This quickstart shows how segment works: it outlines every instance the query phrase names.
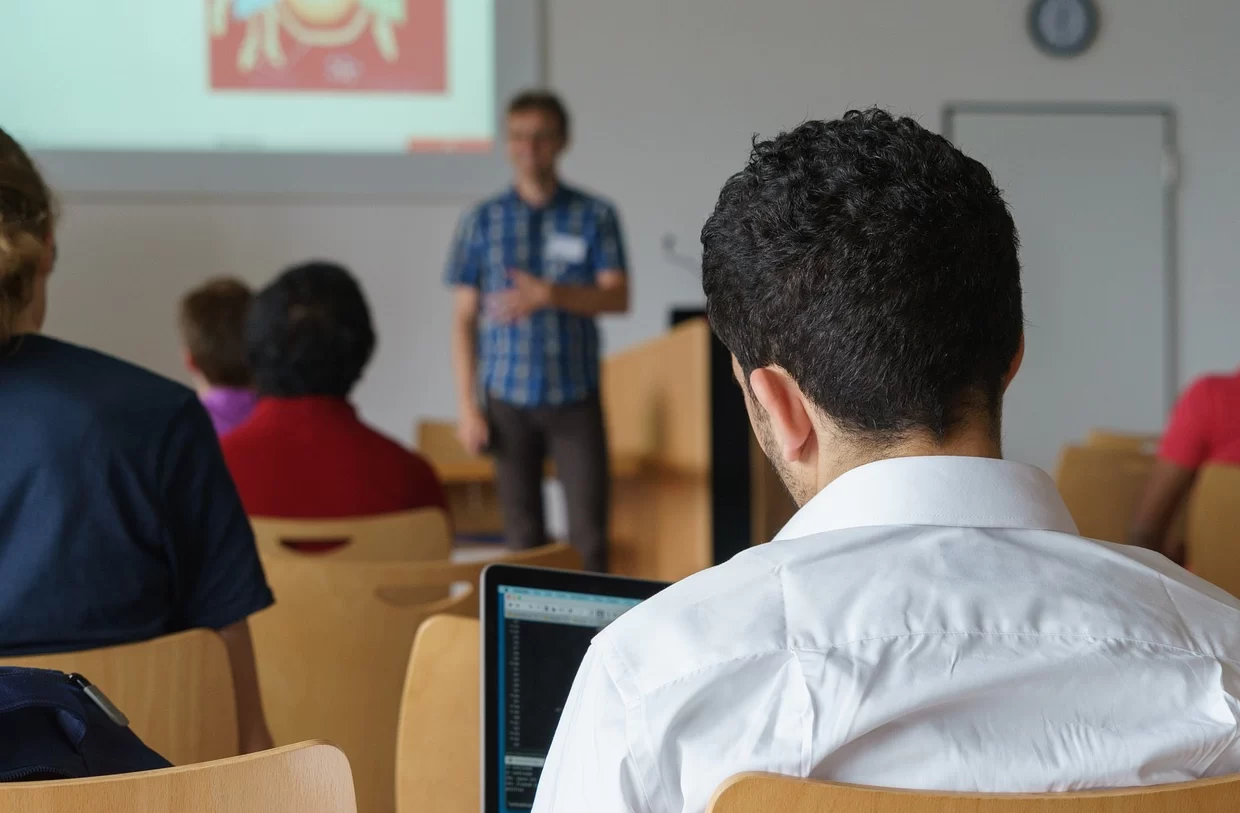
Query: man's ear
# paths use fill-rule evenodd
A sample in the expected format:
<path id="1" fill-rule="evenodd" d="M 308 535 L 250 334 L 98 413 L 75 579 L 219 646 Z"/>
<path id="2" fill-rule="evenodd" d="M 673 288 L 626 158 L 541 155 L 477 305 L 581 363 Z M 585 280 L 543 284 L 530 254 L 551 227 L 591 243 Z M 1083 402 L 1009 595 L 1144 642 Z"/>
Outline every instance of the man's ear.
<path id="1" fill-rule="evenodd" d="M 183 353 L 183 362 L 186 369 L 191 373 L 198 374 L 199 370 L 189 350 L 184 348 Z"/>
<path id="2" fill-rule="evenodd" d="M 1003 380 L 1003 389 L 1005 392 L 1017 374 L 1022 364 L 1025 351 L 1025 337 L 1022 331 L 1017 351 L 1010 363 L 1009 368 Z"/>
<path id="3" fill-rule="evenodd" d="M 798 462 L 803 456 L 805 448 L 813 439 L 815 430 L 809 414 L 806 409 L 800 388 L 785 371 L 777 367 L 766 367 L 753 370 L 749 377 L 750 388 L 755 401 L 765 410 L 769 418 L 769 425 L 781 456 L 788 463 Z"/>

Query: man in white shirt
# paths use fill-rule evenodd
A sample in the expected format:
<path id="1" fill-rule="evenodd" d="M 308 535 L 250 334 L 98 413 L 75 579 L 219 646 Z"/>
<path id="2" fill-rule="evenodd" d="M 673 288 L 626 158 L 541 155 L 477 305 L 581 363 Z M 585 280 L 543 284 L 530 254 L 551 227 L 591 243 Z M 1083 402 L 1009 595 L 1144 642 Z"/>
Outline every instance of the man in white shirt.
<path id="1" fill-rule="evenodd" d="M 830 122 L 811 121 L 755 147 L 747 167 L 728 181 L 703 232 L 703 278 L 712 325 L 733 354 L 755 432 L 801 508 L 776 540 L 681 582 L 627 614 L 596 637 L 569 696 L 540 784 L 533 813 L 699 813 L 722 780 L 741 771 L 765 771 L 881 786 L 999 792 L 1063 790 L 1165 783 L 1240 771 L 1240 603 L 1153 552 L 1081 539 L 1051 480 L 1040 470 L 1000 459 L 1000 399 L 1023 357 L 1022 314 L 1016 230 L 987 169 L 909 119 L 870 109 Z"/>

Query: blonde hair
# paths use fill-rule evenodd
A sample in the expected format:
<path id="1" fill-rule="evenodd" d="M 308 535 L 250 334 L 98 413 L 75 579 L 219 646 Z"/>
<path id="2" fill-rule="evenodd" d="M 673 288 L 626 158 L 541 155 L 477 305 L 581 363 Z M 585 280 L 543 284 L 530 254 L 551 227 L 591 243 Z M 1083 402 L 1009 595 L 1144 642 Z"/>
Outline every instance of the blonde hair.
<path id="1" fill-rule="evenodd" d="M 36 275 L 47 261 L 54 218 L 55 200 L 30 157 L 12 137 L 0 128 L 0 345 L 6 344 L 12 337 L 17 320 L 33 299 Z"/>

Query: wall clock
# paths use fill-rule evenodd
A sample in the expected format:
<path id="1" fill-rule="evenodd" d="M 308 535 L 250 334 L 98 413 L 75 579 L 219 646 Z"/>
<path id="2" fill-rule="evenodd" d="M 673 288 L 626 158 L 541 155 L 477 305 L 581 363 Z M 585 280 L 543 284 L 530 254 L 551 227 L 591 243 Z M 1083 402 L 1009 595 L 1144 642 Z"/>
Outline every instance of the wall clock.
<path id="1" fill-rule="evenodd" d="M 1075 57 L 1088 50 L 1096 38 L 1099 26 L 1099 10 L 1094 0 L 1034 0 L 1029 7 L 1028 18 L 1029 34 L 1038 48 L 1049 55 L 1064 58 Z"/>

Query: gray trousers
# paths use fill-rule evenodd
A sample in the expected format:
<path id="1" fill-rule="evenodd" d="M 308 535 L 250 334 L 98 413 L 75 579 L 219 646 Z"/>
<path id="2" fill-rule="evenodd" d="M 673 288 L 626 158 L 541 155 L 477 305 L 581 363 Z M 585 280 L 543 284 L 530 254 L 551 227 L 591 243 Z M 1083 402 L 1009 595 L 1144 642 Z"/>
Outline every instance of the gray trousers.
<path id="1" fill-rule="evenodd" d="M 497 487 L 508 547 L 527 550 L 547 543 L 542 487 L 545 457 L 551 456 L 566 497 L 570 543 L 580 552 L 586 569 L 601 572 L 607 571 L 610 482 L 606 436 L 600 401 L 597 394 L 584 401 L 555 407 L 520 407 L 492 399 L 487 405 L 491 450 L 496 462 Z"/>

